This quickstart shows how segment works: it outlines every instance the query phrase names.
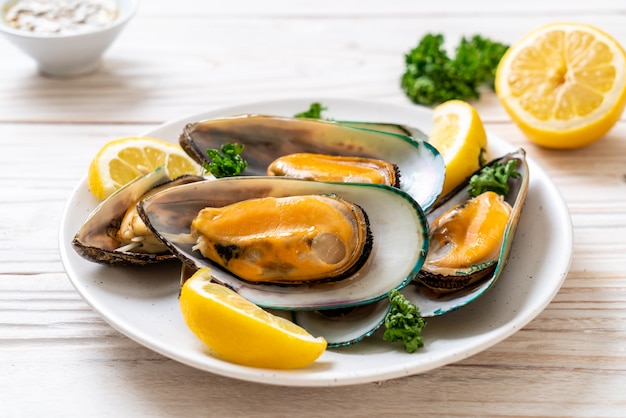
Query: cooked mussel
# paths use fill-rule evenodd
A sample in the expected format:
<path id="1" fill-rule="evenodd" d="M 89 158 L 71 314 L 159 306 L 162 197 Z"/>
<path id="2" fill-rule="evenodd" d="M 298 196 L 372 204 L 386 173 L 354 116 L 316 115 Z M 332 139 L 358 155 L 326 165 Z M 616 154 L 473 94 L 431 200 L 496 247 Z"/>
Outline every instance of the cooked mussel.
<path id="1" fill-rule="evenodd" d="M 259 283 L 295 283 L 339 280 L 358 271 L 367 260 L 372 246 L 370 229 L 366 214 L 359 206 L 333 195 L 302 195 L 296 196 L 252 198 L 220 207 L 207 207 L 201 210 L 191 223 L 190 231 L 201 254 L 244 280 Z"/>
<path id="2" fill-rule="evenodd" d="M 436 292 L 448 292 L 462 289 L 480 280 L 493 271 L 498 260 L 505 229 L 508 223 L 512 209 L 509 203 L 505 201 L 502 195 L 488 191 L 457 205 L 440 215 L 431 225 L 431 238 L 429 252 L 423 267 L 418 276 L 418 280 Z"/>
<path id="3" fill-rule="evenodd" d="M 282 177 L 256 177 L 248 176 L 211 180 L 170 188 L 140 201 L 138 211 L 145 223 L 168 247 L 171 251 L 192 269 L 211 267 L 215 280 L 232 288 L 249 300 L 265 308 L 317 310 L 363 305 L 385 298 L 389 290 L 402 288 L 411 281 L 423 263 L 428 245 L 428 229 L 425 217 L 419 205 L 407 194 L 398 189 L 385 186 L 348 183 L 325 183 Z M 240 277 L 221 264 L 202 255 L 198 248 L 197 238 L 192 235 L 192 223 L 204 208 L 221 208 L 240 202 L 268 198 L 293 198 L 318 195 L 337 196 L 350 204 L 347 209 L 351 211 L 358 206 L 368 217 L 372 235 L 371 252 L 362 265 L 346 274 L 340 274 L 341 279 L 328 282 L 318 277 L 311 283 L 302 280 L 291 283 L 253 283 Z M 337 239 L 331 234 L 322 236 L 325 248 L 334 248 L 328 256 L 336 257 Z M 243 222 L 235 222 L 234 228 L 242 228 Z M 254 205 L 249 219 L 254 223 Z M 334 278 L 335 272 L 329 272 L 326 278 Z M 367 250 L 362 249 L 357 251 L 361 257 Z M 318 219 L 326 217 L 325 212 Z"/>
<path id="4" fill-rule="evenodd" d="M 397 134 L 370 129 L 363 129 L 331 121 L 260 115 L 242 115 L 229 117 L 204 120 L 186 125 L 179 137 L 179 143 L 193 159 L 199 162 L 208 162 L 207 149 L 218 149 L 227 142 L 241 144 L 245 147 L 242 155 L 249 165 L 244 174 L 255 176 L 266 175 L 268 167 L 275 159 L 292 154 L 307 153 L 344 157 L 370 158 L 385 161 L 396 166 L 400 174 L 400 188 L 409 194 L 426 210 L 435 202 L 441 192 L 445 175 L 445 167 L 441 156 L 436 149 L 423 140 Z"/>
<path id="5" fill-rule="evenodd" d="M 297 153 L 279 157 L 270 164 L 266 173 L 271 176 L 284 176 L 316 181 L 339 182 L 350 182 L 376 184 L 380 184 L 395 187 L 400 187 L 400 174 L 396 165 L 382 160 L 371 158 L 348 156 L 340 156 L 311 153 Z"/>
<path id="6" fill-rule="evenodd" d="M 176 259 L 167 247 L 163 245 L 145 225 L 136 212 L 136 204 L 141 198 L 173 186 L 203 180 L 200 176 L 184 176 L 174 180 L 170 179 L 163 168 L 157 169 L 132 181 L 112 194 L 95 208 L 73 238 L 72 245 L 76 252 L 84 258 L 91 261 L 109 265 L 148 264 L 167 260 Z"/>
<path id="7" fill-rule="evenodd" d="M 520 149 L 490 162 L 487 166 L 492 167 L 499 163 L 505 165 L 510 161 L 516 162 L 516 170 L 520 175 L 516 178 L 510 178 L 508 184 L 509 189 L 507 195 L 499 198 L 490 192 L 484 193 L 471 200 L 468 193 L 470 176 L 464 183 L 440 200 L 439 205 L 427 214 L 429 220 L 431 236 L 429 251 L 429 255 L 416 279 L 417 285 L 408 286 L 402 291 L 411 301 L 419 306 L 423 316 L 440 315 L 471 302 L 493 285 L 500 276 L 507 262 L 528 189 L 529 173 L 525 151 Z"/>

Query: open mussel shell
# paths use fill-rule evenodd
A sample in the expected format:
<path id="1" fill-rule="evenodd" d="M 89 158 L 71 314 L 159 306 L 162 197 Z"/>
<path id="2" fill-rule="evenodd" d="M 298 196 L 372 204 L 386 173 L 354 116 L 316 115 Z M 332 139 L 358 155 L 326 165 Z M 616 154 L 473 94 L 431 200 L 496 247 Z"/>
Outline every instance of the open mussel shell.
<path id="1" fill-rule="evenodd" d="M 76 252 L 84 258 L 94 262 L 110 265 L 142 265 L 175 259 L 174 255 L 168 251 L 157 253 L 150 253 L 120 250 L 122 245 L 115 235 L 127 210 L 149 192 L 155 192 L 167 187 L 203 180 L 200 176 L 185 176 L 172 180 L 163 168 L 159 167 L 143 176 L 139 177 L 116 191 L 100 203 L 90 214 L 72 240 L 72 245 Z"/>
<path id="2" fill-rule="evenodd" d="M 340 156 L 354 156 L 372 158 L 387 161 L 397 166 L 400 174 L 400 188 L 412 196 L 425 211 L 432 206 L 441 193 L 445 174 L 445 168 L 442 157 L 433 146 L 420 139 L 379 130 L 383 124 L 372 124 L 379 129 L 362 129 L 339 122 L 260 115 L 242 115 L 205 120 L 187 125 L 179 137 L 179 143 L 192 158 L 199 162 L 208 161 L 206 149 L 218 149 L 226 142 L 244 144 L 243 158 L 249 163 L 244 175 L 261 176 L 266 174 L 267 167 L 278 157 L 296 153 L 313 153 Z"/>
<path id="3" fill-rule="evenodd" d="M 516 169 L 520 174 L 519 178 L 509 179 L 509 192 L 505 199 L 513 208 L 506 226 L 496 265 L 492 272 L 485 277 L 479 282 L 470 287 L 445 294 L 438 294 L 434 293 L 416 281 L 402 289 L 404 296 L 419 307 L 423 317 L 441 315 L 464 306 L 473 301 L 493 286 L 502 273 L 509 257 L 516 230 L 521 214 L 528 189 L 529 179 L 529 171 L 525 153 L 523 148 L 492 161 L 487 165 L 493 165 L 499 162 L 505 164 L 510 160 L 514 159 L 518 161 Z M 465 182 L 447 195 L 443 197 L 436 207 L 427 214 L 430 223 L 450 208 L 469 199 L 468 192 L 470 175 Z"/>
<path id="4" fill-rule="evenodd" d="M 420 141 L 428 141 L 428 135 L 419 129 L 415 127 L 407 125 L 382 122 L 373 122 L 351 121 L 342 121 L 344 120 L 335 122 L 356 128 L 374 130 L 400 135 L 407 136 Z"/>
<path id="5" fill-rule="evenodd" d="M 407 194 L 398 189 L 385 186 L 348 183 L 324 183 L 281 177 L 252 177 L 248 176 L 217 179 L 171 188 L 141 201 L 138 206 L 139 213 L 147 224 L 180 259 L 194 269 L 210 267 L 216 281 L 230 287 L 247 299 L 264 308 L 295 310 L 307 310 L 340 308 L 367 304 L 385 298 L 391 289 L 400 289 L 409 283 L 422 266 L 428 246 L 428 228 L 426 219 L 419 205 Z M 246 282 L 205 258 L 193 248 L 195 242 L 190 242 L 190 224 L 202 208 L 211 206 L 219 207 L 244 200 L 269 196 L 278 197 L 331 193 L 360 206 L 368 216 L 373 237 L 372 250 L 367 262 L 359 271 L 344 279 L 327 283 L 284 285 Z"/>
<path id="6" fill-rule="evenodd" d="M 366 305 L 341 309 L 337 309 L 317 311 L 292 311 L 292 320 L 313 335 L 322 336 L 326 339 L 329 348 L 347 346 L 361 341 L 365 338 L 372 335 L 376 330 L 382 326 L 388 313 L 392 308 L 387 298 Z"/>

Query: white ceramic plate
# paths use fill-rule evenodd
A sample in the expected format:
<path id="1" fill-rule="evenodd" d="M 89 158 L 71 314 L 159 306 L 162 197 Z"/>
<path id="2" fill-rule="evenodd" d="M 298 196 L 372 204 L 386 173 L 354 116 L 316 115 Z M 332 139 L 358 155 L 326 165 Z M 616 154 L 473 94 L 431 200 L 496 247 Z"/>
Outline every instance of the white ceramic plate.
<path id="1" fill-rule="evenodd" d="M 297 386 L 321 386 L 344 385 L 386 380 L 419 373 L 461 360 L 488 348 L 503 340 L 527 324 L 541 312 L 557 293 L 568 271 L 572 247 L 572 225 L 567 207 L 555 185 L 529 155 L 530 187 L 510 259 L 502 276 L 489 292 L 469 305 L 441 317 L 429 318 L 424 334 L 425 347 L 413 354 L 407 354 L 401 346 L 383 341 L 380 332 L 353 346 L 327 350 L 311 367 L 290 371 L 268 370 L 239 366 L 212 357 L 186 326 L 179 311 L 178 300 L 179 267 L 175 262 L 165 266 L 126 268 L 102 266 L 85 260 L 76 254 L 71 246 L 72 237 L 97 203 L 88 190 L 85 177 L 76 187 L 64 211 L 60 228 L 60 252 L 67 274 L 78 292 L 103 318 L 119 331 L 141 344 L 172 359 L 203 370 L 233 378 L 270 384 Z M 339 119 L 403 123 L 415 126 L 427 132 L 431 129 L 431 110 L 417 106 L 399 106 L 376 102 L 334 99 L 310 98 L 254 103 L 214 110 L 169 123 L 144 134 L 175 142 L 185 123 L 207 118 L 245 113 L 263 113 L 289 116 L 307 109 L 312 101 L 321 101 L 328 109 L 324 116 Z M 489 136 L 491 156 L 497 156 L 513 150 L 511 145 L 496 137 Z"/>

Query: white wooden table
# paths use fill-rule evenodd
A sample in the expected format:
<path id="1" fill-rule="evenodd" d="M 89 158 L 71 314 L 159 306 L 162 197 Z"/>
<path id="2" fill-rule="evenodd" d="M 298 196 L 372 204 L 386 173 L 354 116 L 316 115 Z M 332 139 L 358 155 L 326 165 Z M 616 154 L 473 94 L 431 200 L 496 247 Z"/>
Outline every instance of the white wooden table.
<path id="1" fill-rule="evenodd" d="M 530 144 L 511 122 L 492 92 L 474 102 L 489 132 L 524 148 L 550 175 L 567 201 L 574 227 L 574 251 L 570 272 L 557 296 L 539 316 L 508 339 L 472 357 L 423 374 L 383 382 L 328 388 L 291 388 L 245 382 L 200 371 L 152 352 L 114 330 L 76 294 L 61 265 L 58 247 L 58 228 L 64 206 L 98 148 L 111 139 L 138 134 L 163 122 L 224 105 L 289 97 L 334 96 L 409 105 L 399 86 L 404 56 L 426 32 L 442 32 L 450 42 L 478 33 L 509 44 L 540 24 L 563 20 L 583 21 L 599 26 L 626 45 L 626 3 L 620 0 L 587 2 L 527 0 L 523 2 L 407 1 L 243 1 L 222 2 L 145 0 L 137 16 L 105 56 L 102 68 L 95 74 L 67 81 L 39 77 L 33 62 L 6 41 L 0 42 L 0 417 L 199 416 L 457 416 L 626 416 L 626 123 L 624 118 L 600 141 L 582 150 L 553 152 Z"/>

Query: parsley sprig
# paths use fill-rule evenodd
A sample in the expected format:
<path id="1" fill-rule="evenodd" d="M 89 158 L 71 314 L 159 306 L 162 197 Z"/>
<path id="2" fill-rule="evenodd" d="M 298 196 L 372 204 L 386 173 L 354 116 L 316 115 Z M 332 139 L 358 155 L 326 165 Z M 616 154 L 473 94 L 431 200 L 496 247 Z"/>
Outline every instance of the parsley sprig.
<path id="1" fill-rule="evenodd" d="M 312 102 L 308 110 L 295 114 L 296 119 L 297 118 L 322 119 L 322 112 L 328 109 L 318 102 Z"/>
<path id="2" fill-rule="evenodd" d="M 405 55 L 405 70 L 401 79 L 401 86 L 406 95 L 415 103 L 431 106 L 453 99 L 463 100 L 480 98 L 479 88 L 484 85 L 493 87 L 497 66 L 509 46 L 478 35 L 468 38 L 463 37 L 456 48 L 454 57 L 450 57 L 444 48 L 444 35 L 428 33 L 419 41 L 418 45 Z"/>
<path id="3" fill-rule="evenodd" d="M 216 178 L 236 176 L 244 172 L 248 165 L 241 155 L 245 146 L 241 144 L 227 142 L 221 146 L 221 151 L 216 149 L 207 149 L 206 153 L 210 160 L 210 162 L 203 162 L 203 167 L 207 173 L 213 174 Z"/>
<path id="4" fill-rule="evenodd" d="M 427 322 L 422 318 L 418 307 L 407 300 L 399 291 L 394 289 L 390 291 L 388 297 L 391 304 L 391 309 L 385 319 L 385 331 L 383 335 L 384 340 L 392 342 L 401 341 L 405 349 L 408 353 L 412 353 L 424 345 L 423 338 L 421 334 Z"/>
<path id="5" fill-rule="evenodd" d="M 521 175 L 516 169 L 518 161 L 514 159 L 508 161 L 505 165 L 499 162 L 496 163 L 491 166 L 484 167 L 481 171 L 470 178 L 470 187 L 467 191 L 471 197 L 475 197 L 487 191 L 492 191 L 501 195 L 506 196 L 509 191 L 509 187 L 508 182 L 509 178 L 517 178 Z"/>

